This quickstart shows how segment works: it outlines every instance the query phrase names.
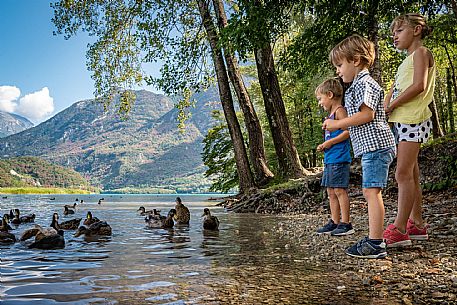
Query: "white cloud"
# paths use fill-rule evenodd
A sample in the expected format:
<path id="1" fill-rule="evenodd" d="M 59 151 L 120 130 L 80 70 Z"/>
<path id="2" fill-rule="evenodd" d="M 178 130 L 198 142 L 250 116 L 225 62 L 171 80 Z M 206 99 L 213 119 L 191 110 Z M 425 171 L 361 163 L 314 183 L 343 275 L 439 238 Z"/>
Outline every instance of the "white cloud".
<path id="1" fill-rule="evenodd" d="M 17 104 L 15 101 L 20 95 L 20 89 L 14 86 L 0 86 L 0 109 L 1 111 L 10 112 L 14 112 L 16 108 Z"/>
<path id="2" fill-rule="evenodd" d="M 32 120 L 38 121 L 48 116 L 54 111 L 54 107 L 53 98 L 49 94 L 49 90 L 46 86 L 39 91 L 29 94 L 25 95 L 24 97 L 20 98 L 16 108 L 16 113 L 26 117 Z"/>

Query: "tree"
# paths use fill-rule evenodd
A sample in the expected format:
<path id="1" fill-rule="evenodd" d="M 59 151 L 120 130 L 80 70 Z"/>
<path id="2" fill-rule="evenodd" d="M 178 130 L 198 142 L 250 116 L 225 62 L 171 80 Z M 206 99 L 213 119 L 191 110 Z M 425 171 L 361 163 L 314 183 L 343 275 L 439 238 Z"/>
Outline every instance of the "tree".
<path id="1" fill-rule="evenodd" d="M 276 29 L 280 34 L 286 27 L 288 16 L 282 10 L 286 5 L 280 1 L 247 1 L 243 0 L 238 3 L 240 9 L 232 15 L 232 21 L 226 29 L 226 40 L 233 42 L 232 46 L 241 54 L 245 54 L 248 52 L 254 52 L 259 82 L 262 92 L 264 105 L 279 165 L 280 176 L 286 179 L 302 177 L 308 173 L 302 166 L 292 136 L 290 129 L 275 67 L 273 53 L 271 44 L 277 36 Z"/>
<path id="2" fill-rule="evenodd" d="M 227 64 L 228 75 L 234 88 L 241 108 L 244 116 L 246 128 L 248 133 L 250 158 L 252 163 L 258 185 L 264 185 L 274 176 L 268 167 L 265 154 L 263 134 L 254 106 L 252 103 L 242 78 L 237 59 L 230 45 L 225 45 L 224 50 L 225 60 Z M 216 14 L 218 26 L 221 30 L 227 27 L 228 23 L 223 2 L 220 0 L 213 0 L 214 7 Z"/>
<path id="3" fill-rule="evenodd" d="M 218 35 L 208 8 L 208 3 L 203 0 L 198 0 L 198 5 L 203 24 L 206 30 L 213 56 L 218 83 L 218 87 L 223 109 L 227 124 L 233 144 L 234 152 L 238 175 L 240 191 L 245 192 L 255 186 L 249 165 L 242 134 L 236 115 L 233 104 L 232 96 L 230 90 L 229 82 L 221 48 L 218 44 Z"/>
<path id="4" fill-rule="evenodd" d="M 203 90 L 212 83 L 212 74 L 216 73 L 221 101 L 233 144 L 240 184 L 240 190 L 243 192 L 254 186 L 253 180 L 240 127 L 235 112 L 226 70 L 221 49 L 218 45 L 217 32 L 205 1 L 152 1 L 142 0 L 132 1 L 122 0 L 104 1 L 88 0 L 84 1 L 72 0 L 62 0 L 52 4 L 55 14 L 53 21 L 56 25 L 58 34 L 64 33 L 66 38 L 76 34 L 79 28 L 99 38 L 88 50 L 88 66 L 93 72 L 96 88 L 95 94 L 108 106 L 116 95 L 120 94 L 119 111 L 127 115 L 133 101 L 132 92 L 125 89 L 140 84 L 142 80 L 158 85 L 168 95 L 180 95 L 184 97 L 178 107 L 183 112 L 190 103 L 191 92 Z M 165 63 L 161 70 L 162 78 L 154 79 L 143 75 L 140 63 L 161 60 Z M 213 65 L 209 65 L 208 58 L 213 58 Z M 203 23 L 199 22 L 200 16 Z M 214 68 L 212 73 L 210 67 Z"/>

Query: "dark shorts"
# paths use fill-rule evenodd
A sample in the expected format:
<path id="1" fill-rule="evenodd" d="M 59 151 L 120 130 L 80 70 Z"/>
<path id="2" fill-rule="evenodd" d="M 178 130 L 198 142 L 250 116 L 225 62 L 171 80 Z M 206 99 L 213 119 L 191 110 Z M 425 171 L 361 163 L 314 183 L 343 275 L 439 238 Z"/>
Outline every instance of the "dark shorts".
<path id="1" fill-rule="evenodd" d="M 321 182 L 321 186 L 332 188 L 348 188 L 349 180 L 350 167 L 350 163 L 334 163 L 330 164 L 324 164 L 324 171 Z"/>

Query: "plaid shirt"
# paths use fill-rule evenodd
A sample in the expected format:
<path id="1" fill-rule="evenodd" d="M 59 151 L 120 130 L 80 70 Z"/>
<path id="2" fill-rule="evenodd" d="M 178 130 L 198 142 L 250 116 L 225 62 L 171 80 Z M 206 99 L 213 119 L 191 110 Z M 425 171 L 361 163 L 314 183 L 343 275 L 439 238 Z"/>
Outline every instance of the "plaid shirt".
<path id="1" fill-rule="evenodd" d="M 352 84 L 345 93 L 345 105 L 349 117 L 360 111 L 360 107 L 364 104 L 376 112 L 373 120 L 367 123 L 357 126 L 348 127 L 355 157 L 359 157 L 367 152 L 374 151 L 384 148 L 395 147 L 395 143 L 393 135 L 387 123 L 383 103 L 383 90 L 379 85 L 369 74 L 368 70 L 362 70 L 355 78 Z"/>

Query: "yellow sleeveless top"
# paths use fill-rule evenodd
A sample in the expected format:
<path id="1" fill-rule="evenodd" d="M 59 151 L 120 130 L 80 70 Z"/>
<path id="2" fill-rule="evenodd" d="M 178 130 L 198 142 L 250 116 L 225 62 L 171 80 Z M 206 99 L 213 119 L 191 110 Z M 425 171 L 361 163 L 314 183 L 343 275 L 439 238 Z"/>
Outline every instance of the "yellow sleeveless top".
<path id="1" fill-rule="evenodd" d="M 389 118 L 389 122 L 397 122 L 405 124 L 416 124 L 422 122 L 431 117 L 432 113 L 427 106 L 432 102 L 435 85 L 435 70 L 436 62 L 433 66 L 428 68 L 427 86 L 424 91 L 411 100 L 394 109 Z M 395 79 L 394 89 L 391 101 L 392 101 L 411 85 L 413 84 L 414 66 L 414 52 L 407 57 L 406 57 L 399 67 Z"/>

